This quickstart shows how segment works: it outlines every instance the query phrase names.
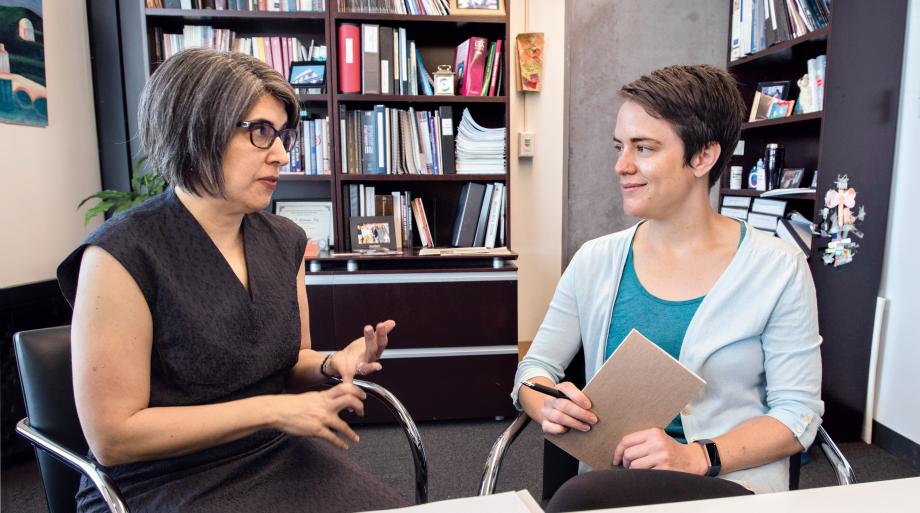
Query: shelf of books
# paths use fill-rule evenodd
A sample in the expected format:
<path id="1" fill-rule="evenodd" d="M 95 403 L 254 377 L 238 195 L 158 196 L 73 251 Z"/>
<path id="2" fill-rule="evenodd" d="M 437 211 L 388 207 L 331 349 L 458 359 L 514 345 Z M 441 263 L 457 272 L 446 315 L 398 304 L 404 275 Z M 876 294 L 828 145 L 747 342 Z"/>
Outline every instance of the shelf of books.
<path id="1" fill-rule="evenodd" d="M 507 0 L 499 14 L 451 15 L 447 0 L 405 0 L 381 2 L 358 0 L 143 0 L 150 72 L 171 55 L 186 48 L 203 47 L 244 52 L 261 59 L 286 76 L 297 89 L 302 108 L 298 146 L 290 154 L 271 208 L 275 211 L 325 211 L 328 224 L 309 236 L 326 240 L 317 247 L 326 261 L 340 254 L 373 253 L 377 259 L 404 259 L 428 247 L 482 247 L 490 250 L 509 246 L 508 163 L 509 77 Z M 459 252 L 451 258 L 477 260 L 472 253 Z"/>
<path id="2" fill-rule="evenodd" d="M 809 224 L 815 213 L 815 183 L 820 164 L 819 156 L 823 119 L 823 99 L 827 44 L 831 29 L 830 1 L 822 0 L 742 0 L 729 2 L 732 16 L 727 67 L 738 81 L 742 96 L 750 110 L 747 122 L 742 125 L 741 141 L 729 164 L 731 169 L 723 175 L 719 192 L 721 212 L 725 215 L 746 220 L 754 227 L 774 234 L 788 241 L 811 256 L 812 239 Z"/>

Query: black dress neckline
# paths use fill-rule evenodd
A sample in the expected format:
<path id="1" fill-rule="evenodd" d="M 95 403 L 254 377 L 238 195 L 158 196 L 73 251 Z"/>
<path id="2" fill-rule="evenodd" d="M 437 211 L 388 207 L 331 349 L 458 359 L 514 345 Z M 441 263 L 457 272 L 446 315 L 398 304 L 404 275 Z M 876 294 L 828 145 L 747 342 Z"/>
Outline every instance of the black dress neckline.
<path id="1" fill-rule="evenodd" d="M 256 230 L 248 229 L 251 214 L 244 215 L 240 226 L 243 242 L 243 252 L 246 269 L 248 288 L 243 284 L 230 265 L 226 258 L 213 241 L 201 224 L 184 204 L 176 193 L 174 187 L 169 187 L 167 203 L 179 213 L 180 218 L 184 218 L 189 224 L 195 227 L 192 231 L 197 235 L 199 245 L 201 250 L 210 253 L 211 259 L 216 260 L 227 280 L 236 283 L 233 287 L 246 297 L 250 305 L 255 305 L 257 298 L 257 287 L 251 265 L 252 259 L 251 251 L 255 245 L 255 241 L 251 240 L 256 234 Z"/>

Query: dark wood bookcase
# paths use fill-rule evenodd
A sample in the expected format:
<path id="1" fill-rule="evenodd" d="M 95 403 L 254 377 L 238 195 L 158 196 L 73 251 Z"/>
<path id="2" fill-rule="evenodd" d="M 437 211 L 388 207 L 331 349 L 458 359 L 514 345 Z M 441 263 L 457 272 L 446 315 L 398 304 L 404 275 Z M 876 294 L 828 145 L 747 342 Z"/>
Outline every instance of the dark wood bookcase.
<path id="1" fill-rule="evenodd" d="M 729 164 L 743 166 L 745 188 L 748 172 L 763 154 L 766 143 L 781 143 L 785 149 L 785 167 L 805 167 L 804 184 L 811 184 L 811 171 L 819 170 L 816 192 L 787 197 L 788 207 L 816 220 L 826 191 L 832 188 L 837 176 L 845 173 L 858 192 L 857 203 L 865 206 L 869 214 L 860 228 L 865 234 L 853 263 L 839 268 L 824 265 L 821 258 L 827 240 L 813 238 L 809 263 L 817 290 L 820 330 L 822 337 L 824 424 L 837 441 L 858 440 L 865 410 L 873 321 L 882 268 L 898 111 L 906 12 L 906 0 L 873 3 L 850 0 L 832 1 L 831 23 L 827 27 L 725 64 L 738 81 L 744 101 L 750 107 L 758 81 L 790 80 L 793 84 L 791 98 L 797 98 L 796 80 L 806 73 L 806 60 L 821 54 L 827 54 L 823 111 L 743 124 L 744 155 L 733 157 Z M 728 195 L 758 197 L 759 191 L 728 189 L 729 179 L 727 172 L 720 183 L 719 200 Z M 725 5 L 731 11 L 731 1 Z"/>
<path id="2" fill-rule="evenodd" d="M 157 36 L 160 32 L 181 33 L 183 25 L 207 25 L 234 30 L 239 36 L 294 36 L 307 46 L 311 39 L 327 47 L 327 93 L 300 96 L 302 110 L 319 117 L 329 116 L 332 175 L 283 175 L 273 200 L 323 200 L 333 202 L 335 252 L 349 252 L 347 207 L 349 184 L 374 185 L 377 195 L 406 190 L 423 200 L 437 246 L 448 246 L 463 184 L 499 182 L 510 188 L 508 163 L 503 174 L 475 175 L 366 175 L 342 173 L 339 107 L 368 110 L 375 105 L 428 110 L 451 106 L 455 135 L 464 109 L 468 108 L 476 121 L 486 127 L 509 127 L 511 117 L 508 92 L 513 90 L 509 53 L 510 16 L 423 16 L 338 12 L 338 0 L 327 0 L 327 12 L 273 12 L 163 9 L 144 8 L 144 0 L 96 0 L 88 5 L 103 184 L 104 188 L 127 189 L 130 162 L 144 152 L 135 137 L 137 100 L 144 83 L 157 66 Z M 333 351 L 360 335 L 361 325 L 391 317 L 398 322 L 384 370 L 373 378 L 397 394 L 417 419 L 492 417 L 514 413 L 509 398 L 517 357 L 517 277 L 514 254 L 500 258 L 485 256 L 432 257 L 419 255 L 418 234 L 414 243 L 395 256 L 365 256 L 327 254 L 308 260 L 307 286 L 314 348 Z M 454 64 L 455 47 L 471 36 L 503 40 L 501 95 L 487 97 L 339 94 L 337 61 L 338 27 L 343 23 L 365 23 L 406 28 L 410 39 L 414 39 L 429 73 L 442 64 Z M 505 208 L 506 246 L 511 247 L 510 189 Z M 389 417 L 373 405 L 368 405 L 368 419 Z M 462 379 L 464 390 L 454 385 Z M 512 0 L 505 0 L 507 13 Z"/>

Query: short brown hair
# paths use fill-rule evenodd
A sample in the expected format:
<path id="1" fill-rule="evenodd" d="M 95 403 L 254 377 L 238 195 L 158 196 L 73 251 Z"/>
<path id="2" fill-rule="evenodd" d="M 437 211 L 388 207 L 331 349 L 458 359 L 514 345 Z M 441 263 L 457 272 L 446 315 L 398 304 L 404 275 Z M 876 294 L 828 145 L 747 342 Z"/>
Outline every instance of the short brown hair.
<path id="1" fill-rule="evenodd" d="M 222 168 L 223 155 L 236 125 L 263 95 L 271 95 L 283 105 L 287 115 L 286 128 L 296 127 L 299 121 L 299 104 L 297 96 L 290 84 L 273 68 L 249 55 L 205 49 L 190 49 L 178 53 L 161 64 L 146 83 L 139 103 L 138 116 L 140 137 L 153 170 L 170 182 L 196 195 L 224 196 Z"/>
<path id="2" fill-rule="evenodd" d="M 684 144 L 684 164 L 689 166 L 691 158 L 712 142 L 719 142 L 722 154 L 709 172 L 709 186 L 714 185 L 719 179 L 738 141 L 745 108 L 735 80 L 727 71 L 708 65 L 676 65 L 656 70 L 622 87 L 619 92 L 621 97 L 638 103 L 652 116 L 670 122 Z"/>

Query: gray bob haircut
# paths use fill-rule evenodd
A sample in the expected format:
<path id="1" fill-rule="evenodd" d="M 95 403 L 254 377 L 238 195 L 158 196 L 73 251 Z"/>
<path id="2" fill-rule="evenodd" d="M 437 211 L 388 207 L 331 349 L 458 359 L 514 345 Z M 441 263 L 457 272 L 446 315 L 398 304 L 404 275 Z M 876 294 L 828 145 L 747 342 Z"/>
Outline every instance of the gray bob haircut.
<path id="1" fill-rule="evenodd" d="M 255 58 L 244 54 L 203 49 L 190 49 L 178 53 L 161 64 L 146 83 L 139 103 L 138 116 L 140 137 L 153 170 L 169 182 L 199 196 L 223 197 L 224 191 L 222 168 L 223 155 L 236 125 L 262 96 L 267 94 L 281 102 L 287 114 L 286 128 L 296 127 L 299 119 L 299 103 L 295 92 L 285 78 L 271 67 Z"/>

